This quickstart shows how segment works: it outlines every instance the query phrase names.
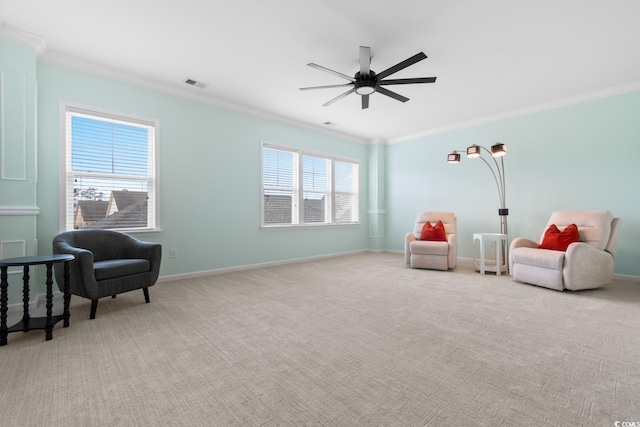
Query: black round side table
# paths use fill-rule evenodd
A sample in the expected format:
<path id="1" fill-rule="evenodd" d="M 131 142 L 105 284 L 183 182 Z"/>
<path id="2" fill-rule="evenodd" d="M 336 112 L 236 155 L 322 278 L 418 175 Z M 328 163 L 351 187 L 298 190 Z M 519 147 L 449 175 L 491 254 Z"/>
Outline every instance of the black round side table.
<path id="1" fill-rule="evenodd" d="M 30 256 L 0 260 L 0 346 L 6 345 L 8 333 L 19 331 L 26 331 L 38 329 L 46 329 L 46 340 L 51 340 L 53 327 L 60 320 L 64 321 L 63 327 L 69 327 L 69 308 L 70 300 L 69 277 L 69 262 L 76 258 L 72 255 L 64 254 Z M 46 317 L 40 318 L 31 318 L 29 314 L 29 266 L 46 264 Z M 23 266 L 23 296 L 24 312 L 22 320 L 11 327 L 7 327 L 8 293 L 8 267 Z M 64 309 L 62 315 L 52 316 L 52 309 L 53 305 L 52 272 L 53 265 L 60 262 L 64 262 L 64 283 L 63 287 L 64 299 Z"/>

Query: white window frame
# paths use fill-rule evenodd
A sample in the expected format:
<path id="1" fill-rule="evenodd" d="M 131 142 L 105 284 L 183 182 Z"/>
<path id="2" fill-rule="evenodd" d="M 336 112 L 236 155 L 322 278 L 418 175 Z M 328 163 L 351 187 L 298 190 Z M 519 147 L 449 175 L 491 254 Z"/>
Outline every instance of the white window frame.
<path id="1" fill-rule="evenodd" d="M 133 178 L 148 181 L 147 228 L 113 228 L 113 230 L 132 233 L 161 231 L 160 224 L 159 148 L 159 120 L 82 105 L 62 101 L 60 105 L 60 164 L 59 205 L 60 209 L 59 216 L 59 227 L 60 231 L 74 230 L 74 211 L 73 200 L 74 176 L 80 174 L 71 170 L 72 152 L 69 124 L 68 113 L 81 116 L 94 117 L 98 119 L 108 120 L 128 125 L 147 127 L 151 130 L 151 134 L 148 146 L 148 160 L 149 164 L 148 175 L 143 177 L 139 176 L 132 177 L 114 174 L 85 173 L 82 175 L 102 178 L 109 177 L 119 179 Z"/>
<path id="2" fill-rule="evenodd" d="M 261 210 L 261 228 L 287 228 L 360 225 L 360 219 L 360 164 L 358 160 L 284 146 L 262 141 L 260 158 L 261 170 L 260 176 L 261 200 L 260 206 Z M 304 156 L 308 156 L 321 159 L 329 162 L 327 181 L 329 187 L 323 193 L 328 195 L 325 199 L 325 220 L 321 222 L 304 222 L 304 184 L 303 161 Z M 357 172 L 356 182 L 357 190 L 355 194 L 357 203 L 357 217 L 355 221 L 348 221 L 336 222 L 335 217 L 336 198 L 335 181 L 335 162 L 341 162 L 355 165 Z M 280 188 L 265 186 L 264 177 L 264 149 L 274 150 L 293 153 L 297 169 L 292 172 L 294 183 L 292 188 Z M 265 223 L 265 193 L 267 189 L 292 191 L 293 196 L 292 205 L 292 223 Z"/>

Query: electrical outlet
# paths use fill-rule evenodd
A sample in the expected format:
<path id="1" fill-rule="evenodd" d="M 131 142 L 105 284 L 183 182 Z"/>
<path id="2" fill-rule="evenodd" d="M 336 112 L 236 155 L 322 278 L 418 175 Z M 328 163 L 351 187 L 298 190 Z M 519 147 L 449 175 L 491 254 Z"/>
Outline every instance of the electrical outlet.
<path id="1" fill-rule="evenodd" d="M 170 251 L 170 258 L 177 258 L 177 248 L 171 248 Z"/>

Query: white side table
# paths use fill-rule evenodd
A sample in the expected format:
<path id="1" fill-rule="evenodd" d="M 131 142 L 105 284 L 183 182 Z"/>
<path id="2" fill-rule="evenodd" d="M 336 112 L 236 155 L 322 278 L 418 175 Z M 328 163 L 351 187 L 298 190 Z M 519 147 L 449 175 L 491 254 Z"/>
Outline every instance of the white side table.
<path id="1" fill-rule="evenodd" d="M 483 275 L 487 271 L 495 272 L 499 276 L 502 272 L 507 273 L 508 271 L 507 254 L 507 235 L 499 233 L 474 233 L 473 238 L 474 246 L 477 239 L 480 243 L 480 259 L 478 260 L 474 259 L 475 268 Z M 491 246 L 495 246 L 495 261 L 487 261 L 486 257 L 487 251 Z"/>

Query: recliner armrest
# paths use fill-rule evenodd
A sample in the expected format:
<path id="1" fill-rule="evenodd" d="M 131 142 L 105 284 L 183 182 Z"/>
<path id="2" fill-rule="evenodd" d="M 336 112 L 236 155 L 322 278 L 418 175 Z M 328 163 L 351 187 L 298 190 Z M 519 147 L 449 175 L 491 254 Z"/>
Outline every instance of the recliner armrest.
<path id="1" fill-rule="evenodd" d="M 575 242 L 568 246 L 565 256 L 565 266 L 563 270 L 564 286 L 567 289 L 573 290 L 593 288 L 601 286 L 610 282 L 612 278 L 615 265 L 615 260 L 612 254 L 604 250 L 598 249 L 588 244 L 581 242 Z"/>
<path id="2" fill-rule="evenodd" d="M 514 249 L 520 247 L 537 248 L 541 245 L 539 243 L 529 239 L 521 237 L 516 237 L 512 242 L 510 246 L 510 252 Z"/>
<path id="3" fill-rule="evenodd" d="M 405 241 L 405 248 L 404 252 L 405 256 L 405 262 L 406 264 L 410 264 L 410 242 L 418 240 L 412 232 L 406 234 Z"/>
<path id="4" fill-rule="evenodd" d="M 447 237 L 449 247 L 448 264 L 449 268 L 455 268 L 457 261 L 457 238 L 455 233 L 450 233 Z"/>
<path id="5" fill-rule="evenodd" d="M 522 237 L 516 237 L 512 242 L 509 249 L 509 274 L 513 274 L 514 268 L 514 263 L 513 258 L 511 255 L 514 250 L 521 247 L 530 248 L 539 248 L 539 243 L 529 239 Z"/>

